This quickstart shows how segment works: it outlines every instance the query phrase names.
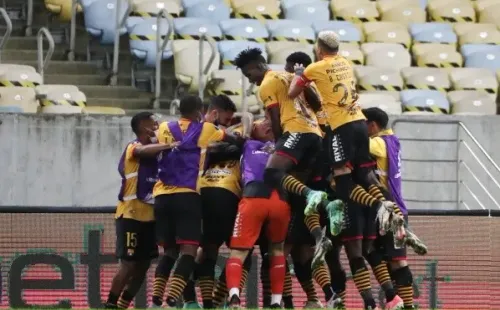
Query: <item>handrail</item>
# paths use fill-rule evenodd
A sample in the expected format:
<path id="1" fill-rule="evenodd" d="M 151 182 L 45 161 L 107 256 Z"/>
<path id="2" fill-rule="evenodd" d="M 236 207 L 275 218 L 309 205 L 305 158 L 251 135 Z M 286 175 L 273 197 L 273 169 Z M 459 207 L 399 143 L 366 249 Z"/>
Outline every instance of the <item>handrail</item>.
<path id="1" fill-rule="evenodd" d="M 132 11 L 133 7 L 132 0 L 128 0 L 128 6 L 126 11 L 121 20 L 120 19 L 120 10 L 121 12 L 120 0 L 116 0 L 115 9 L 116 9 L 115 32 L 113 53 L 113 57 L 112 72 L 110 78 L 110 85 L 113 86 L 117 85 L 118 81 L 119 52 L 120 44 L 120 29 L 124 27 L 126 20 Z"/>
<path id="2" fill-rule="evenodd" d="M 199 79 L 199 84 L 198 95 L 202 101 L 204 97 L 205 84 L 204 76 L 207 75 L 215 59 L 217 47 L 215 41 L 210 36 L 206 36 L 206 33 L 201 33 L 199 41 L 199 73 L 198 77 Z M 203 67 L 204 53 L 204 43 L 205 39 L 208 42 L 211 49 L 211 54 L 205 67 Z"/>
<path id="3" fill-rule="evenodd" d="M 495 168 L 498 172 L 500 172 L 500 168 L 498 165 L 484 149 L 482 146 L 473 135 L 466 127 L 462 122 L 458 121 L 458 125 L 466 132 L 469 137 L 474 143 L 480 149 L 483 154 L 488 160 Z"/>
<path id="4" fill-rule="evenodd" d="M 469 152 L 474 158 L 479 165 L 480 165 L 483 170 L 487 174 L 497 187 L 499 189 L 500 189 L 500 185 L 499 183 L 492 175 L 480 160 L 477 156 L 472 150 L 466 142 L 462 140 L 460 140 L 461 144 L 463 144 Z"/>
<path id="5" fill-rule="evenodd" d="M 173 29 L 173 21 L 169 13 L 165 9 L 161 9 L 157 14 L 156 27 L 156 40 L 157 52 L 156 56 L 155 77 L 155 96 L 153 104 L 154 109 L 160 109 L 161 82 L 161 62 L 163 58 L 163 53 L 170 39 Z M 160 24 L 161 18 L 167 19 L 168 25 L 168 30 L 165 38 L 162 40 L 161 32 L 161 28 Z"/>
<path id="6" fill-rule="evenodd" d="M 53 54 L 55 46 L 54 40 L 50 32 L 47 28 L 43 27 L 38 31 L 37 36 L 38 63 L 38 71 L 41 76 L 42 80 L 42 85 L 44 80 L 44 71 L 47 69 Z M 43 38 L 45 34 L 49 43 L 49 47 L 45 59 L 43 59 Z"/>
<path id="7" fill-rule="evenodd" d="M 469 166 L 464 162 L 461 159 L 461 163 L 472 176 L 474 179 L 485 192 L 487 195 L 500 210 L 500 205 L 497 201 L 491 194 L 484 185 L 479 179 Z"/>
<path id="8" fill-rule="evenodd" d="M 7 29 L 0 42 L 0 61 L 1 59 L 1 53 L 5 45 L 9 39 L 11 35 L 13 27 L 12 24 L 12 22 L 8 14 L 4 8 L 0 8 L 0 13 L 4 19 L 6 23 Z"/>
<path id="9" fill-rule="evenodd" d="M 32 31 L 33 13 L 33 0 L 28 0 L 27 3 L 27 14 L 26 23 L 25 36 L 30 36 L 32 35 Z"/>
<path id="10" fill-rule="evenodd" d="M 72 0 L 71 14 L 70 33 L 70 40 L 68 54 L 67 56 L 69 61 L 74 61 L 75 59 L 75 52 L 76 32 L 76 16 L 78 4 L 78 0 Z"/>

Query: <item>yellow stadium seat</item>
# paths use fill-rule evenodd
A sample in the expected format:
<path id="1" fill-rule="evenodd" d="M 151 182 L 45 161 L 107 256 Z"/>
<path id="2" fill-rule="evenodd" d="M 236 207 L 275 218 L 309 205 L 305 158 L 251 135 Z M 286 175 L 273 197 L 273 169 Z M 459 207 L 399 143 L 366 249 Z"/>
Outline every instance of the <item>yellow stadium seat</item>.
<path id="1" fill-rule="evenodd" d="M 462 91 L 452 91 L 448 93 L 448 100 L 450 101 L 452 108 L 452 114 L 465 114 L 488 115 L 495 115 L 497 111 L 497 107 L 494 99 L 493 99 L 485 93 L 480 91 L 460 90 Z"/>
<path id="2" fill-rule="evenodd" d="M 161 9 L 165 9 L 169 14 L 175 17 L 180 16 L 183 10 L 182 6 L 179 1 L 173 0 L 133 0 L 133 9 L 130 16 L 147 17 L 155 17 Z"/>
<path id="3" fill-rule="evenodd" d="M 357 102 L 361 107 L 363 109 L 374 107 L 377 107 L 392 115 L 398 115 L 402 113 L 401 103 L 395 100 L 393 96 L 385 94 L 382 91 L 379 95 L 376 91 L 371 93 L 360 93 L 359 98 Z"/>
<path id="4" fill-rule="evenodd" d="M 36 98 L 36 94 L 34 88 L 20 87 L 0 87 L 0 106 L 5 107 L 12 106 L 21 108 L 24 113 L 37 113 L 39 108 L 39 104 Z"/>
<path id="5" fill-rule="evenodd" d="M 0 64 L 0 87 L 11 87 L 15 86 L 24 87 L 35 87 L 42 84 L 42 78 L 36 71 L 33 67 L 24 65 Z"/>
<path id="6" fill-rule="evenodd" d="M 51 13 L 57 16 L 60 21 L 65 22 L 70 22 L 71 18 L 72 0 L 45 0 L 44 3 L 47 10 Z M 77 4 L 77 13 L 81 13 L 82 12 L 82 8 L 80 4 Z"/>
<path id="7" fill-rule="evenodd" d="M 355 65 L 363 65 L 364 63 L 364 55 L 359 46 L 357 43 L 341 43 L 339 53 L 344 57 L 348 59 Z"/>
<path id="8" fill-rule="evenodd" d="M 49 106 L 45 106 L 40 109 L 41 113 L 46 114 L 81 114 L 83 110 L 83 108 L 78 106 L 62 105 L 53 105 Z"/>
<path id="9" fill-rule="evenodd" d="M 445 92 L 451 89 L 451 83 L 449 79 L 448 73 L 446 69 L 433 68 L 415 67 L 409 67 L 407 68 L 403 68 L 401 72 L 406 85 L 407 90 L 408 89 L 437 90 Z"/>
<path id="10" fill-rule="evenodd" d="M 240 96 L 242 93 L 243 78 L 246 80 L 246 86 L 249 88 L 250 84 L 247 78 L 243 76 L 240 70 L 226 69 L 222 70 L 216 70 L 212 72 L 211 79 L 207 87 L 207 88 L 211 94 L 216 95 Z"/>
<path id="11" fill-rule="evenodd" d="M 384 67 L 399 69 L 411 66 L 411 56 L 409 52 L 403 46 L 399 44 L 389 43 L 365 43 L 361 45 L 361 49 L 365 56 L 365 64 L 369 66 Z"/>
<path id="12" fill-rule="evenodd" d="M 484 24 L 462 23 L 458 23 L 454 25 L 454 29 L 458 37 L 459 43 L 460 45 L 467 44 L 500 44 L 500 32 L 497 28 L 495 24 Z"/>
<path id="13" fill-rule="evenodd" d="M 442 22 L 453 22 L 451 23 L 472 22 L 470 23 L 476 22 L 476 14 L 473 6 L 469 0 L 430 0 L 428 4 L 428 10 L 430 17 L 431 21 Z"/>
<path id="14" fill-rule="evenodd" d="M 377 9 L 375 2 L 367 0 L 332 0 L 330 4 L 333 14 L 337 20 L 342 20 L 351 21 L 356 23 L 369 22 L 376 21 L 380 19 L 380 15 Z"/>
<path id="15" fill-rule="evenodd" d="M 198 90 L 200 81 L 199 80 L 199 41 L 195 40 L 174 40 L 172 46 L 174 57 L 174 61 L 175 75 L 180 84 L 186 87 L 186 91 L 189 93 L 193 93 Z M 204 77 L 206 82 L 210 76 L 212 71 L 218 69 L 220 64 L 220 56 L 216 48 L 215 52 L 216 55 L 207 75 Z M 203 51 L 204 55 L 203 60 L 203 64 L 206 66 L 211 55 L 211 48 L 208 42 L 204 41 L 204 46 Z"/>
<path id="16" fill-rule="evenodd" d="M 495 73 L 487 69 L 481 68 L 459 68 L 450 70 L 450 79 L 454 90 L 471 90 L 482 91 L 488 94 L 494 100 L 496 100 L 498 89 L 499 84 L 496 78 Z"/>
<path id="17" fill-rule="evenodd" d="M 372 66 L 355 66 L 354 70 L 357 80 L 358 87 L 360 91 L 385 91 L 398 92 L 402 90 L 404 84 L 398 69 L 376 67 Z"/>
<path id="18" fill-rule="evenodd" d="M 309 55 L 314 60 L 314 56 L 313 45 L 307 43 L 299 42 L 274 41 L 266 43 L 266 48 L 268 56 L 268 62 L 274 64 L 286 64 L 286 59 L 291 53 L 300 51 L 305 53 Z"/>
<path id="19" fill-rule="evenodd" d="M 391 22 L 398 22 L 402 24 L 408 25 L 412 23 L 422 23 L 426 22 L 426 12 L 420 5 L 420 1 L 416 0 L 404 0 L 400 1 L 386 0 L 380 0 L 376 2 L 381 16 L 381 20 Z"/>
<path id="20" fill-rule="evenodd" d="M 478 23 L 491 23 L 495 25 L 500 28 L 500 20 L 498 17 L 498 12 L 500 12 L 500 2 L 497 0 L 476 0 L 474 2 L 478 16 Z"/>
<path id="21" fill-rule="evenodd" d="M 41 106 L 58 105 L 70 105 L 84 107 L 86 106 L 86 97 L 83 93 L 79 91 L 77 86 L 71 85 L 40 85 L 42 86 L 37 86 L 35 90 L 38 96 L 43 96 L 43 98 L 39 98 Z"/>
<path id="22" fill-rule="evenodd" d="M 454 68 L 462 67 L 463 62 L 463 58 L 461 54 L 457 51 L 453 45 L 440 44 L 436 43 L 422 43 L 413 45 L 412 49 L 412 53 L 415 59 L 417 66 L 422 67 Z"/>
<path id="23" fill-rule="evenodd" d="M 252 95 L 247 97 L 248 111 L 249 112 L 253 114 L 260 114 L 262 110 L 256 95 Z M 240 111 L 242 110 L 242 102 L 243 100 L 241 95 L 239 96 L 229 96 L 229 97 L 235 104 L 239 112 Z"/>
<path id="24" fill-rule="evenodd" d="M 123 109 L 115 107 L 109 107 L 91 106 L 87 106 L 89 107 L 84 107 L 82 111 L 83 114 L 96 114 L 115 115 L 125 115 L 125 111 Z"/>
<path id="25" fill-rule="evenodd" d="M 278 19 L 281 12 L 280 6 L 278 1 L 258 0 L 247 0 L 243 1 L 239 0 L 232 0 L 231 6 L 232 6 L 234 14 L 236 18 L 252 19 L 265 20 L 274 19 Z"/>
<path id="26" fill-rule="evenodd" d="M 409 48 L 411 44 L 411 37 L 408 31 L 406 26 L 402 24 L 394 22 L 368 22 L 363 24 L 363 28 L 365 36 L 367 42 L 392 43 L 402 44 L 405 48 Z"/>

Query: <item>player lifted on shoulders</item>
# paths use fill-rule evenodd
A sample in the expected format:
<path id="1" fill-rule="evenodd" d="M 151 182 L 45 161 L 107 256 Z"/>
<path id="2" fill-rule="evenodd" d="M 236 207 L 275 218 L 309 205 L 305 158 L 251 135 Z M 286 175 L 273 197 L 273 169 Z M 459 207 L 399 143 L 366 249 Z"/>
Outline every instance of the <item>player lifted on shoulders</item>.
<path id="1" fill-rule="evenodd" d="M 119 201 L 116 211 L 116 235 L 117 239 L 116 254 L 120 261 L 119 270 L 113 279 L 108 299 L 105 305 L 106 308 L 127 308 L 135 296 L 143 282 L 152 259 L 158 257 L 158 251 L 155 240 L 155 228 L 152 191 L 157 179 L 157 162 L 156 155 L 164 150 L 170 149 L 171 145 L 156 143 L 155 132 L 158 126 L 151 112 L 142 112 L 135 115 L 131 121 L 131 127 L 137 138 L 126 146 L 119 163 L 118 169 L 122 179 L 122 185 L 118 197 Z"/>

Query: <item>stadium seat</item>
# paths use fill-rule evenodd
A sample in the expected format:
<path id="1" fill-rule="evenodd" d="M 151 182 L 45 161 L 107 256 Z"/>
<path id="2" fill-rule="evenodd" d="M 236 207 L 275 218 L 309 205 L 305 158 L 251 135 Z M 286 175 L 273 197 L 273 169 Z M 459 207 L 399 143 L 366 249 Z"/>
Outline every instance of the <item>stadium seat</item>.
<path id="1" fill-rule="evenodd" d="M 133 8 L 130 16 L 145 17 L 156 17 L 161 9 L 165 9 L 171 16 L 175 17 L 179 17 L 182 13 L 183 9 L 180 3 L 176 0 L 133 0 L 132 5 Z"/>
<path id="2" fill-rule="evenodd" d="M 364 63 L 364 55 L 359 46 L 357 43 L 344 43 L 340 44 L 340 49 L 339 54 L 348 59 L 355 65 L 363 65 Z"/>
<path id="3" fill-rule="evenodd" d="M 438 90 L 444 92 L 449 91 L 451 87 L 451 83 L 449 79 L 448 73 L 446 69 L 432 68 L 413 67 L 403 68 L 401 72 L 405 82 L 406 88 L 410 89 L 433 90 Z"/>
<path id="4" fill-rule="evenodd" d="M 18 106 L 13 106 L 15 105 L 9 106 L 4 106 L 0 105 L 0 113 L 24 113 L 24 111 L 22 107 Z M 1 98 L 0 100 L 1 102 Z"/>
<path id="5" fill-rule="evenodd" d="M 385 67 L 399 69 L 411 66 L 411 57 L 408 51 L 402 45 L 393 43 L 365 43 L 361 45 L 361 49 L 365 56 L 365 64 L 369 66 Z"/>
<path id="6" fill-rule="evenodd" d="M 454 24 L 454 30 L 458 36 L 458 40 L 460 45 L 469 44 L 500 44 L 500 32 L 497 28 L 495 24 L 480 24 L 464 23 Z"/>
<path id="7" fill-rule="evenodd" d="M 267 26 L 270 32 L 271 40 L 276 41 L 293 41 L 306 43 L 313 44 L 315 41 L 315 32 L 309 24 L 302 21 L 288 20 L 274 20 L 267 22 Z"/>
<path id="8" fill-rule="evenodd" d="M 494 53 L 500 51 L 500 45 L 482 44 L 465 44 L 460 47 L 460 53 L 466 58 L 474 54 L 475 53 L 481 52 L 490 53 Z"/>
<path id="9" fill-rule="evenodd" d="M 208 19 L 218 24 L 221 21 L 229 19 L 231 11 L 228 5 L 221 0 L 201 0 L 201 1 L 190 3 L 189 5 L 184 2 L 185 14 L 186 17 L 192 17 Z"/>
<path id="10" fill-rule="evenodd" d="M 45 106 L 40 108 L 41 113 L 44 114 L 81 114 L 83 110 L 83 108 L 78 106 L 60 105 L 53 105 L 49 106 Z"/>
<path id="11" fill-rule="evenodd" d="M 208 37 L 210 37 L 217 41 L 222 40 L 222 32 L 220 28 L 217 24 L 212 21 L 208 19 L 194 18 L 187 17 L 185 18 L 175 18 L 174 23 L 175 39 L 183 39 L 198 40 L 203 33 Z"/>
<path id="12" fill-rule="evenodd" d="M 476 10 L 478 14 L 478 23 L 491 23 L 496 25 L 500 30 L 500 20 L 498 17 L 498 12 L 500 12 L 500 3 L 496 0 L 476 0 L 474 2 Z"/>
<path id="13" fill-rule="evenodd" d="M 85 107 L 87 100 L 85 94 L 78 90 L 78 88 L 74 89 L 74 86 L 70 85 L 44 85 L 47 87 L 45 89 L 41 90 L 37 88 L 36 91 L 40 96 L 42 90 L 45 98 L 40 98 L 40 106 L 61 105 L 67 105 Z"/>
<path id="14" fill-rule="evenodd" d="M 467 114 L 490 115 L 495 115 L 497 111 L 497 107 L 494 99 L 493 99 L 487 94 L 483 92 L 477 91 L 473 91 L 462 90 L 458 91 L 452 91 L 448 93 L 448 98 L 451 104 L 451 110 L 453 114 Z"/>
<path id="15" fill-rule="evenodd" d="M 434 43 L 424 43 L 420 44 L 414 44 L 412 48 L 412 53 L 415 59 L 417 66 L 422 67 L 431 67 L 454 68 L 461 67 L 463 62 L 462 55 L 456 51 L 455 46 L 451 45 Z"/>
<path id="16" fill-rule="evenodd" d="M 262 21 L 272 19 L 278 19 L 281 12 L 279 1 L 257 0 L 232 0 L 231 5 L 233 9 L 234 16 L 237 18 L 248 19 L 257 19 Z"/>
<path id="17" fill-rule="evenodd" d="M 404 90 L 400 93 L 403 110 L 404 111 L 414 112 L 419 111 L 425 111 L 437 113 L 442 114 L 448 114 L 450 111 L 450 105 L 446 96 L 446 93 L 440 91 L 430 90 Z"/>
<path id="18" fill-rule="evenodd" d="M 240 96 L 242 93 L 242 87 L 243 83 L 242 79 L 246 79 L 246 84 L 248 88 L 250 85 L 249 81 L 242 74 L 240 70 L 224 69 L 226 70 L 216 70 L 212 72 L 211 78 L 209 83 L 207 87 L 209 91 L 212 95 L 217 95 Z"/>
<path id="19" fill-rule="evenodd" d="M 115 107 L 108 107 L 92 106 L 88 106 L 83 108 L 82 113 L 85 114 L 94 114 L 115 115 L 125 115 L 125 111 L 123 109 Z"/>
<path id="20" fill-rule="evenodd" d="M 234 69 L 235 67 L 233 61 L 240 52 L 248 48 L 258 48 L 263 51 L 263 55 L 267 60 L 267 55 L 265 45 L 263 44 L 250 41 L 222 41 L 218 42 L 218 46 L 219 52 L 222 57 L 223 69 Z"/>
<path id="21" fill-rule="evenodd" d="M 357 80 L 358 87 L 360 91 L 381 91 L 398 92 L 402 90 L 404 84 L 398 69 L 389 68 L 385 68 L 370 66 L 355 66 L 354 70 Z"/>
<path id="22" fill-rule="evenodd" d="M 476 14 L 473 6 L 470 1 L 466 0 L 433 0 L 429 2 L 427 10 L 428 9 L 430 20 L 438 22 L 446 22 L 459 23 L 468 22 L 472 23 L 476 22 Z"/>
<path id="23" fill-rule="evenodd" d="M 499 85 L 495 73 L 487 69 L 479 68 L 459 68 L 450 70 L 450 79 L 454 90 L 470 90 L 483 91 L 488 93 L 495 101 Z"/>
<path id="24" fill-rule="evenodd" d="M 342 20 L 356 22 L 354 23 L 371 22 L 376 21 L 380 19 L 380 16 L 376 6 L 376 3 L 368 0 L 332 0 L 330 3 L 333 14 L 337 20 Z"/>
<path id="25" fill-rule="evenodd" d="M 42 84 L 42 80 L 41 76 L 37 73 L 34 67 L 25 65 L 4 64 L 0 64 L 0 87 L 35 87 L 38 85 Z"/>
<path id="26" fill-rule="evenodd" d="M 425 7 L 422 8 L 420 1 L 416 0 L 392 1 L 394 0 L 384 0 L 382 1 L 377 1 L 377 5 L 381 16 L 381 21 L 393 22 L 397 22 L 402 24 L 407 25 L 411 23 L 424 23 L 426 20 L 426 14 Z"/>
<path id="27" fill-rule="evenodd" d="M 85 5 L 86 2 L 82 2 L 83 7 L 85 24 L 86 30 L 94 39 L 99 40 L 100 44 L 112 44 L 114 41 L 116 26 L 116 0 L 95 0 L 92 2 L 89 1 L 88 5 Z M 128 1 L 121 1 L 120 13 L 122 17 L 124 16 L 128 9 Z M 124 26 L 119 31 L 121 35 L 125 34 L 127 30 Z"/>
<path id="28" fill-rule="evenodd" d="M 39 108 L 39 104 L 36 98 L 36 94 L 34 88 L 22 87 L 0 87 L 0 107 L 16 110 L 21 109 L 23 113 L 37 113 Z"/>
<path id="29" fill-rule="evenodd" d="M 198 5 L 198 4 L 203 2 L 207 0 L 180 0 L 181 3 L 184 8 L 190 7 L 194 5 Z M 231 7 L 231 0 L 218 0 L 218 2 L 224 3 L 226 6 Z"/>
<path id="30" fill-rule="evenodd" d="M 357 102 L 361 107 L 363 109 L 374 107 L 377 107 L 392 115 L 398 115 L 402 113 L 401 103 L 395 100 L 393 96 L 385 94 L 371 93 L 367 94 L 365 93 L 361 93 Z"/>
<path id="31" fill-rule="evenodd" d="M 418 23 L 412 24 L 408 27 L 412 36 L 414 44 L 419 43 L 433 43 L 452 44 L 456 44 L 458 40 L 456 35 L 451 24 L 447 23 Z"/>
<path id="32" fill-rule="evenodd" d="M 400 92 L 398 91 L 390 91 L 376 90 L 372 90 L 370 91 L 362 91 L 358 92 L 361 94 L 368 95 L 383 95 L 389 97 L 391 97 L 393 101 L 400 102 Z"/>
<path id="33" fill-rule="evenodd" d="M 402 44 L 405 48 L 409 48 L 411 44 L 411 37 L 405 25 L 393 22 L 368 22 L 363 24 L 363 30 L 365 34 L 365 38 L 367 42 L 392 43 Z"/>
<path id="34" fill-rule="evenodd" d="M 305 53 L 309 55 L 313 60 L 315 58 L 312 44 L 297 42 L 283 42 L 275 41 L 266 43 L 266 51 L 269 56 L 268 61 L 269 63 L 284 64 L 286 63 L 286 59 L 291 53 L 300 51 Z"/>
<path id="35" fill-rule="evenodd" d="M 130 52 L 136 59 L 143 60 L 145 65 L 152 68 L 156 66 L 157 46 L 157 18 L 155 17 L 142 18 L 134 17 L 127 18 L 127 28 L 129 33 L 130 45 Z M 163 18 L 160 21 L 160 31 L 162 39 L 165 39 L 168 33 L 170 27 L 167 19 Z M 167 59 L 173 56 L 170 39 L 163 51 L 162 59 Z M 173 39 L 173 30 L 170 35 Z"/>
<path id="36" fill-rule="evenodd" d="M 275 71 L 283 71 L 284 69 L 284 64 L 269 64 L 267 65 L 270 70 Z"/>
<path id="37" fill-rule="evenodd" d="M 259 104 L 259 102 L 256 96 L 257 95 L 247 96 L 248 112 L 255 114 L 261 114 L 262 110 L 261 108 L 262 104 Z M 235 104 L 239 112 L 240 111 L 242 110 L 242 96 L 240 95 L 238 96 L 229 96 L 229 97 Z"/>
<path id="38" fill-rule="evenodd" d="M 464 66 L 472 68 L 485 68 L 495 72 L 500 69 L 500 45 L 494 45 L 490 46 L 488 45 L 478 48 L 477 47 L 461 49 L 464 53 Z"/>
<path id="39" fill-rule="evenodd" d="M 224 20 L 219 23 L 225 38 L 228 40 L 245 40 L 263 43 L 269 41 L 269 34 L 265 26 L 257 20 L 253 19 L 231 19 L 227 20 Z"/>
<path id="40" fill-rule="evenodd" d="M 330 17 L 328 1 L 316 1 L 304 0 L 300 2 L 295 0 L 295 4 L 290 6 L 284 6 L 284 15 L 285 19 L 295 20 L 299 20 L 307 22 L 314 21 L 329 21 Z"/>
<path id="41" fill-rule="evenodd" d="M 62 22 L 70 22 L 72 16 L 71 12 L 72 6 L 72 0 L 45 0 L 44 3 L 47 10 L 52 14 L 56 16 L 57 16 L 58 20 Z M 80 4 L 77 4 L 77 13 L 81 13 L 82 12 L 82 8 Z"/>
<path id="42" fill-rule="evenodd" d="M 174 57 L 174 66 L 176 79 L 178 80 L 181 85 L 186 87 L 186 92 L 193 93 L 197 91 L 199 87 L 199 45 L 199 41 L 195 40 L 174 40 L 172 46 Z M 203 45 L 203 64 L 206 66 L 211 55 L 211 51 L 210 44 L 204 40 Z M 218 70 L 220 63 L 220 56 L 218 51 L 216 50 L 216 55 L 207 75 L 204 78 L 208 80 L 213 70 Z"/>
<path id="43" fill-rule="evenodd" d="M 74 85 L 56 84 L 46 84 L 44 85 L 40 85 L 35 88 L 36 94 L 41 96 L 45 96 L 52 91 L 58 90 L 64 90 L 67 92 L 74 92 L 79 91 L 78 87 Z"/>
<path id="44" fill-rule="evenodd" d="M 327 30 L 333 30 L 338 35 L 341 42 L 357 43 L 362 41 L 363 37 L 362 33 L 358 27 L 354 24 L 350 22 L 346 21 L 313 21 L 313 28 L 317 35 L 320 31 Z"/>

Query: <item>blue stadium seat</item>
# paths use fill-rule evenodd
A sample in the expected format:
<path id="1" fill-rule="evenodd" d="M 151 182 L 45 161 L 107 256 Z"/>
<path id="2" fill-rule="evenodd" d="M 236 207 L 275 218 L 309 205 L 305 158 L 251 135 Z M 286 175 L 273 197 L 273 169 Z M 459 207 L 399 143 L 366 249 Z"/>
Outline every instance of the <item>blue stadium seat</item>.
<path id="1" fill-rule="evenodd" d="M 188 1 L 191 3 L 186 3 L 184 7 L 185 15 L 187 17 L 193 17 L 209 19 L 213 21 L 218 23 L 220 21 L 229 19 L 231 11 L 229 7 L 221 0 L 203 0 L 199 1 Z"/>
<path id="2" fill-rule="evenodd" d="M 340 40 L 343 42 L 362 42 L 362 34 L 359 28 L 356 27 L 352 22 L 346 21 L 313 21 L 313 27 L 317 35 L 320 31 L 327 30 L 332 30 L 336 32 L 339 36 Z"/>
<path id="3" fill-rule="evenodd" d="M 310 21 L 327 21 L 330 19 L 329 6 L 329 1 L 314 1 L 306 0 L 300 1 L 296 0 L 294 5 L 284 6 L 283 10 L 285 19 L 298 20 L 310 23 Z"/>
<path id="4" fill-rule="evenodd" d="M 457 42 L 457 35 L 454 33 L 452 24 L 444 23 L 425 23 L 421 24 L 411 24 L 409 28 L 412 38 L 415 43 L 433 43 L 456 44 Z"/>
<path id="5" fill-rule="evenodd" d="M 281 0 L 281 5 L 283 9 L 286 9 L 294 6 L 298 4 L 306 4 L 318 2 L 322 2 L 324 0 Z"/>
<path id="6" fill-rule="evenodd" d="M 269 34 L 267 30 L 259 20 L 253 19 L 231 19 L 227 20 L 222 20 L 219 24 L 226 39 L 231 40 L 245 40 L 264 43 L 269 40 Z"/>
<path id="7" fill-rule="evenodd" d="M 17 106 L 0 106 L 0 113 L 23 113 L 24 111 L 21 107 Z"/>
<path id="8" fill-rule="evenodd" d="M 472 48 L 470 45 L 464 49 L 462 47 L 461 51 L 464 57 L 464 67 L 477 68 L 483 68 L 488 69 L 494 71 L 500 70 L 500 46 L 496 45 L 489 46 L 485 45 L 482 47 L 478 48 L 479 44 Z"/>
<path id="9" fill-rule="evenodd" d="M 195 18 L 185 17 L 187 18 L 178 18 L 174 19 L 174 28 L 177 39 L 199 39 L 201 34 L 211 37 L 218 42 L 222 37 L 222 32 L 220 28 L 217 24 L 212 21 L 207 19 Z"/>
<path id="10" fill-rule="evenodd" d="M 400 96 L 403 108 L 403 111 L 411 112 L 424 111 L 437 113 L 442 114 L 448 114 L 450 111 L 450 105 L 445 92 L 434 90 L 404 90 L 400 92 Z"/>
<path id="11" fill-rule="evenodd" d="M 116 24 L 115 26 L 116 16 L 116 0 L 95 0 L 93 1 L 88 1 L 82 2 L 83 6 L 85 25 L 87 32 L 93 37 L 99 40 L 101 44 L 112 44 L 114 41 L 115 32 Z M 123 17 L 128 9 L 128 1 L 121 1 L 120 13 L 121 12 Z M 120 34 L 122 35 L 126 33 L 126 27 L 120 29 Z"/>
<path id="12" fill-rule="evenodd" d="M 500 51 L 500 45 L 480 44 L 466 44 L 461 46 L 460 51 L 463 56 L 466 57 L 478 52 L 492 52 L 494 53 Z"/>
<path id="13" fill-rule="evenodd" d="M 235 67 L 233 61 L 240 52 L 248 48 L 260 48 L 263 52 L 263 56 L 267 59 L 266 49 L 264 44 L 259 43 L 250 41 L 222 41 L 218 43 L 219 53 L 221 54 L 222 58 L 223 65 L 223 69 L 234 69 Z"/>
<path id="14" fill-rule="evenodd" d="M 157 37 L 157 17 L 151 18 L 129 17 L 127 20 L 127 25 L 130 41 L 130 50 L 133 56 L 144 61 L 145 65 L 149 67 L 155 67 L 156 62 L 157 48 L 156 35 Z M 160 28 L 160 32 L 163 39 L 166 37 L 169 29 L 169 25 L 167 19 L 161 19 Z M 171 49 L 171 44 L 167 44 L 166 48 L 163 52 L 162 59 L 167 59 L 172 57 L 173 53 Z"/>
<path id="15" fill-rule="evenodd" d="M 315 41 L 315 33 L 312 27 L 307 23 L 302 21 L 292 20 L 274 20 L 266 22 L 271 36 L 271 40 L 276 41 L 292 41 L 308 43 L 313 44 Z"/>

